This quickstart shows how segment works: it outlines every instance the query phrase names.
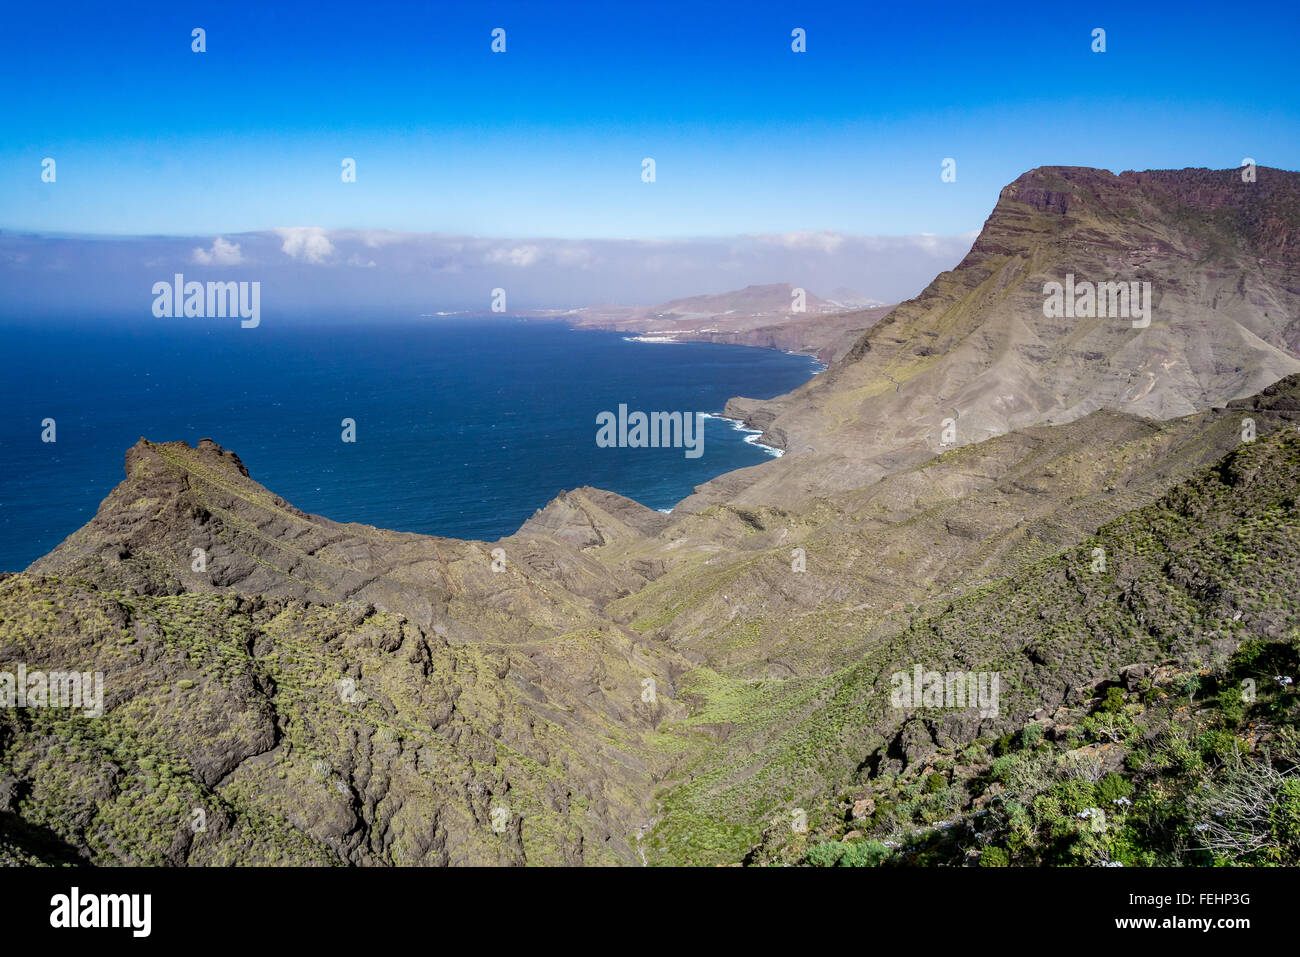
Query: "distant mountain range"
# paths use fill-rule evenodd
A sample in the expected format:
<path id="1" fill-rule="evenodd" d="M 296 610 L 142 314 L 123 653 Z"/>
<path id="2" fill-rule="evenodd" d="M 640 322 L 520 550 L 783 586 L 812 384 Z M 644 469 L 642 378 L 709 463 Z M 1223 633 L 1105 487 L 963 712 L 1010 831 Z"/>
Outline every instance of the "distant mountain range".
<path id="1" fill-rule="evenodd" d="M 21 574 L 0 576 L 0 670 L 75 667 L 108 675 L 104 717 L 92 721 L 55 709 L 0 709 L 0 861 L 9 863 L 314 864 L 1300 864 L 1294 777 L 1299 772 L 1300 582 L 1300 174 L 1261 167 L 1253 184 L 1231 169 L 1122 173 L 1055 166 L 1030 171 L 1005 188 L 968 257 L 883 318 L 811 297 L 808 315 L 783 322 L 864 324 L 823 375 L 775 401 L 733 400 L 727 408 L 789 454 L 709 482 L 667 516 L 602 489 L 563 492 L 509 537 L 490 544 L 392 532 L 306 515 L 254 481 L 236 455 L 214 443 L 139 443 L 126 454 L 126 476 L 87 525 Z M 748 335 L 773 326 L 792 290 L 782 284 L 665 303 L 655 315 L 591 317 L 649 334 Z M 897 697 L 897 673 L 999 675 L 1001 697 L 992 711 Z M 1079 283 L 1151 283 L 1150 319 L 1090 313 L 1083 293 L 1068 317 L 1045 304 L 1068 275 Z"/>
<path id="2" fill-rule="evenodd" d="M 886 315 L 890 306 L 841 288 L 836 298 L 825 299 L 787 282 L 749 286 L 739 290 L 677 299 L 650 307 L 595 306 L 552 315 L 564 319 L 577 328 L 598 328 L 634 333 L 651 341 L 704 341 L 765 347 L 814 355 L 826 363 L 844 355 L 860 335 Z"/>

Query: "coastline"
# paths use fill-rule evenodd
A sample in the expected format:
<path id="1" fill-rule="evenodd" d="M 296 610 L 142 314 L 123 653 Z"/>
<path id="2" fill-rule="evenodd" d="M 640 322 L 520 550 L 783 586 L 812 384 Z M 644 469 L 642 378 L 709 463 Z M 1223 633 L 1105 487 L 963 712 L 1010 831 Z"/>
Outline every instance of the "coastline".
<path id="1" fill-rule="evenodd" d="M 731 423 L 734 431 L 746 433 L 745 442 L 761 449 L 771 457 L 778 458 L 784 455 L 787 450 L 783 448 L 761 442 L 759 438 L 764 434 L 764 430 L 751 428 L 744 420 L 719 413 L 705 413 L 706 417 L 721 420 Z"/>
<path id="2" fill-rule="evenodd" d="M 734 345 L 745 348 L 763 349 L 812 360 L 817 366 L 801 386 L 806 384 L 826 370 L 830 364 L 817 354 L 781 348 L 775 346 L 732 342 L 718 342 L 714 339 L 678 338 L 678 334 L 639 333 L 622 337 L 624 341 L 658 345 L 669 344 L 682 344 L 690 342 L 711 342 L 724 345 Z M 782 446 L 759 441 L 766 433 L 765 429 L 752 427 L 744 415 L 729 415 L 726 410 L 732 403 L 746 397 L 734 396 L 729 398 L 721 413 L 704 413 L 708 417 L 730 422 L 735 431 L 745 433 L 743 441 L 761 449 L 772 458 L 781 458 L 789 450 Z M 590 328 L 565 320 L 570 329 L 580 331 Z"/>
<path id="3" fill-rule="evenodd" d="M 592 415 L 667 378 L 671 384 L 653 399 L 655 409 L 688 409 L 722 416 L 732 395 L 780 395 L 806 383 L 817 366 L 805 356 L 689 349 L 645 354 L 615 335 L 572 337 L 565 326 L 497 315 L 483 321 L 463 315 L 420 320 L 337 323 L 322 337 L 309 322 L 283 322 L 260 330 L 266 348 L 248 349 L 246 336 L 209 337 L 198 325 L 167 325 L 140 343 L 130 322 L 107 321 L 84 331 L 71 355 L 48 348 L 62 333 L 55 327 L 21 337 L 15 344 L 16 373 L 2 390 L 17 413 L 0 433 L 12 451 L 6 471 L 16 478 L 0 511 L 8 539 L 0 553 L 0 569 L 22 570 L 90 518 L 121 472 L 123 451 L 143 434 L 154 441 L 195 441 L 206 436 L 239 453 L 254 475 L 305 512 L 341 521 L 453 539 L 491 542 L 510 535 L 563 488 L 604 487 L 655 509 L 674 507 L 701 484 L 776 456 L 753 432 L 710 425 L 704 459 L 605 454 L 593 445 Z M 90 384 L 108 360 L 118 375 L 114 404 L 88 430 L 77 417 L 60 417 L 59 445 L 24 443 L 24 423 L 54 404 L 52 383 L 70 369 Z M 184 401 L 188 370 L 202 365 L 227 382 L 228 390 L 193 410 Z M 471 370 L 490 360 L 508 389 L 487 388 Z M 284 427 L 275 433 L 265 429 L 259 408 L 273 408 Z M 356 420 L 355 444 L 344 439 L 340 422 L 345 416 Z M 76 440 L 77 456 L 53 456 L 66 442 Z"/>
<path id="4" fill-rule="evenodd" d="M 896 307 L 887 304 L 858 307 L 833 308 L 824 302 L 806 313 L 793 313 L 768 301 L 759 306 L 737 304 L 718 313 L 670 311 L 670 304 L 652 309 L 611 305 L 565 309 L 526 310 L 516 313 L 520 318 L 562 322 L 572 329 L 594 329 L 622 333 L 628 340 L 654 345 L 700 342 L 768 349 L 812 358 L 825 367 L 847 354 L 862 336 Z"/>

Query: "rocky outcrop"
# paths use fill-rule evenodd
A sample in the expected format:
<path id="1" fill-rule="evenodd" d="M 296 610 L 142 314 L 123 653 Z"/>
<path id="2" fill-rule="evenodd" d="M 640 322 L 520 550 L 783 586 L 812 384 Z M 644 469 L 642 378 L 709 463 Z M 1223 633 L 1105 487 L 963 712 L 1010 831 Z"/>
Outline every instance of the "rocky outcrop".
<path id="1" fill-rule="evenodd" d="M 544 535 L 581 549 L 641 538 L 656 533 L 669 522 L 668 516 L 615 493 L 587 487 L 563 493 L 525 522 L 518 532 L 520 536 Z"/>

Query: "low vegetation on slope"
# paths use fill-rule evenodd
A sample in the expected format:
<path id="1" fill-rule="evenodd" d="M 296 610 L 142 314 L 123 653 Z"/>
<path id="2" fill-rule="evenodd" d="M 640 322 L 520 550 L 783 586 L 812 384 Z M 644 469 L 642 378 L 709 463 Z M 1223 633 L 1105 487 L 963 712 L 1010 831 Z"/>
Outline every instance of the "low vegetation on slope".
<path id="1" fill-rule="evenodd" d="M 1239 673 L 1241 647 L 1293 645 L 1300 636 L 1300 588 L 1294 556 L 1300 553 L 1300 520 L 1295 499 L 1300 473 L 1300 434 L 1282 429 L 1242 447 L 1152 504 L 1103 526 L 1094 538 L 1011 577 L 971 592 L 871 650 L 861 661 L 826 678 L 762 682 L 713 679 L 702 683 L 702 705 L 687 725 L 725 724 L 712 752 L 690 778 L 665 792 L 652 846 L 663 862 L 720 863 L 754 858 L 820 833 L 834 833 L 843 819 L 842 799 L 940 757 L 1022 729 L 1036 714 L 1085 705 L 1097 685 L 1128 665 L 1169 662 L 1177 673 L 1199 673 L 1212 686 Z M 932 671 L 996 672 L 1000 677 L 1000 713 L 995 719 L 969 710 L 900 709 L 890 706 L 891 675 L 918 665 Z M 1286 649 L 1266 648 L 1254 679 L 1260 688 L 1273 681 Z M 806 833 L 791 827 L 801 810 L 808 823 Z M 1257 740 L 1242 760 L 1259 757 Z"/>
<path id="2" fill-rule="evenodd" d="M 883 775 L 842 803 L 843 820 L 808 838 L 768 851 L 762 859 L 825 866 L 925 865 L 1086 865 L 1125 866 L 1300 865 L 1300 699 L 1294 682 L 1300 673 L 1300 642 L 1251 639 L 1227 660 L 1199 668 L 1175 664 L 1135 667 L 1096 687 L 1096 695 L 1077 708 L 1060 708 L 1052 716 L 996 738 L 989 735 L 961 748 L 944 748 L 898 775 Z"/>
<path id="3" fill-rule="evenodd" d="M 24 573 L 0 580 L 2 670 L 72 669 L 104 672 L 107 684 L 102 718 L 63 708 L 4 708 L 0 715 L 0 862 L 131 864 L 411 864 L 634 863 L 626 806 L 650 784 L 652 766 L 636 758 L 648 720 L 629 713 L 576 731 L 535 708 L 539 685 L 500 651 L 451 644 L 400 616 L 355 601 L 323 606 L 304 601 L 195 594 L 150 596 Z M 582 646 L 602 642 L 600 634 L 570 634 L 553 643 L 572 646 L 580 665 Z M 601 680 L 635 687 L 640 676 L 609 674 Z"/>

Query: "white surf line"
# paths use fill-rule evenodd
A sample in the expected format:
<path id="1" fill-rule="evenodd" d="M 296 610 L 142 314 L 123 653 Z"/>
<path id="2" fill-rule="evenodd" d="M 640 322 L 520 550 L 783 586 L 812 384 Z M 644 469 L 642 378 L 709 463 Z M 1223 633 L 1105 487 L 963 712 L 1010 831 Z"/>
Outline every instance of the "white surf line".
<path id="1" fill-rule="evenodd" d="M 733 429 L 747 434 L 744 439 L 745 442 L 756 446 L 772 457 L 780 457 L 785 454 L 785 450 L 759 442 L 759 437 L 763 434 L 763 430 L 749 428 L 740 420 L 729 417 L 722 414 L 701 413 L 704 417 L 719 419 L 730 423 Z"/>

